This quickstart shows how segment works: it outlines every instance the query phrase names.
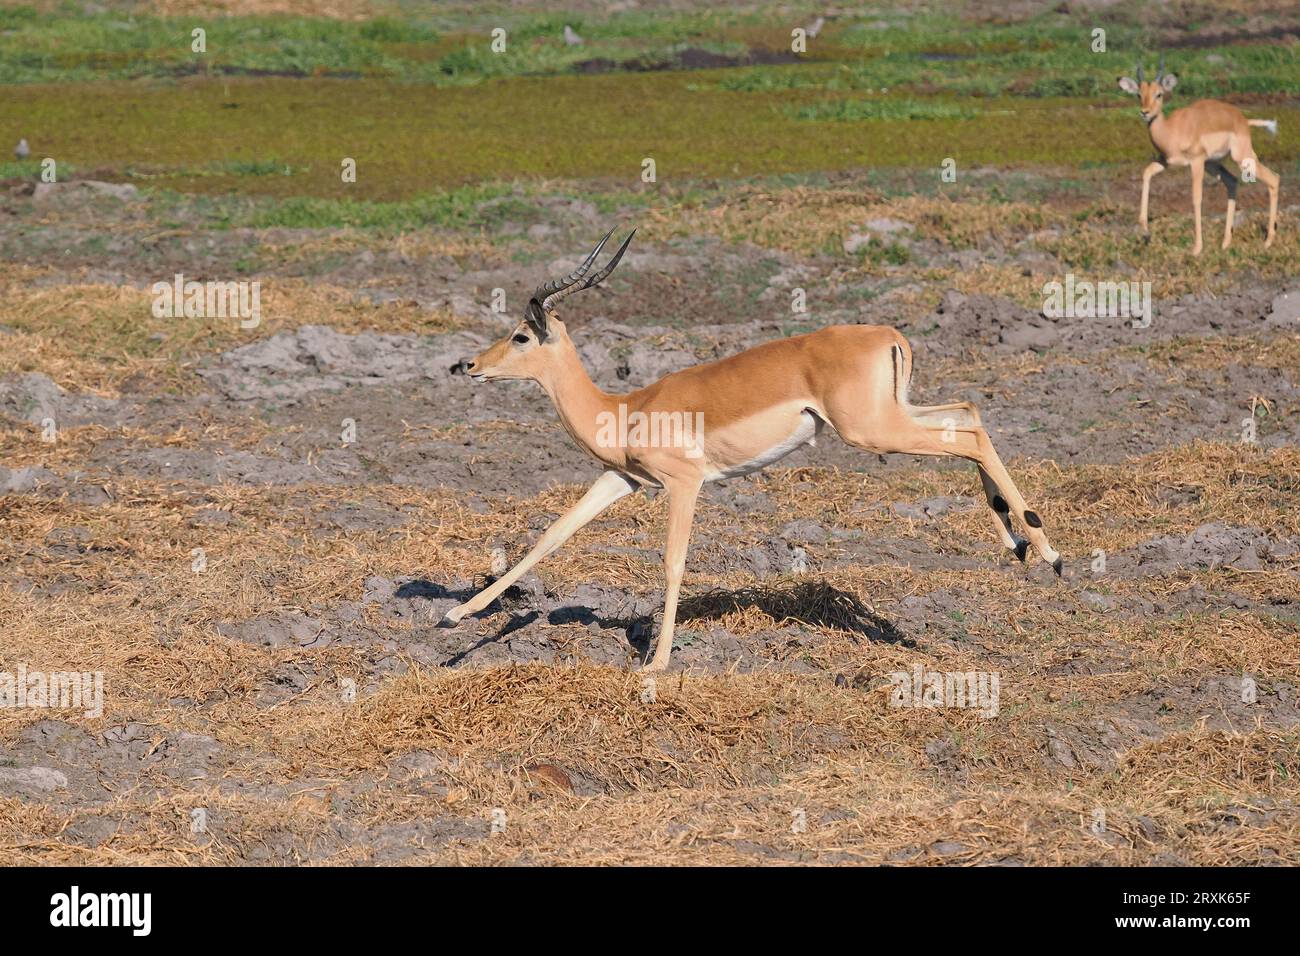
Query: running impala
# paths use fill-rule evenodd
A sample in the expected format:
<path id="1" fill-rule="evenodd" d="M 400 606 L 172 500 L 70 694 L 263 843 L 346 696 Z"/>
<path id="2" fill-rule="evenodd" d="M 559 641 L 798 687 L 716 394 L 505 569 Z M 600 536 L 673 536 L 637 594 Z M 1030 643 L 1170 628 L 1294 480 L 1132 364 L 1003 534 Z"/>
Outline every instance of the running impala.
<path id="1" fill-rule="evenodd" d="M 976 464 L 997 531 L 1004 545 L 1023 561 L 1029 543 L 1060 575 L 1062 558 L 1048 542 L 1039 516 L 1029 509 L 993 447 L 975 406 L 965 402 L 917 407 L 907 400 L 913 360 L 907 340 L 893 328 L 861 325 L 838 326 L 762 344 L 734 356 L 671 373 L 651 386 L 623 395 L 604 394 L 590 379 L 554 306 L 566 296 L 599 284 L 614 270 L 632 240 L 630 234 L 602 270 L 590 272 L 609 233 L 573 274 L 539 287 L 528 302 L 523 320 L 506 336 L 475 358 L 466 371 L 474 380 L 534 380 L 547 392 L 568 435 L 606 469 L 572 509 L 554 522 L 517 565 L 465 603 L 448 611 L 438 626 L 453 627 L 466 615 L 480 612 L 537 563 L 613 503 L 643 486 L 665 488 L 669 501 L 663 622 L 647 670 L 663 670 L 669 661 L 690 530 L 701 485 L 708 482 L 756 472 L 814 439 L 828 423 L 846 443 L 868 452 L 959 457 Z M 653 430 L 633 429 L 624 435 L 608 427 L 611 421 L 627 421 L 639 413 L 642 421 L 701 422 L 703 431 L 682 442 L 655 441 Z M 1028 542 L 1013 531 L 1012 514 L 1024 528 Z"/>
<path id="2" fill-rule="evenodd" d="M 1202 251 L 1201 207 L 1204 175 L 1207 169 L 1225 185 L 1228 199 L 1222 248 L 1227 249 L 1231 241 L 1238 181 L 1222 164 L 1222 160 L 1230 156 L 1248 182 L 1258 178 L 1268 186 L 1270 206 L 1265 248 L 1274 242 L 1280 179 L 1275 173 L 1259 162 L 1252 145 L 1250 127 L 1263 127 L 1276 136 L 1277 120 L 1249 119 L 1235 106 L 1215 100 L 1199 100 L 1164 117 L 1163 109 L 1166 96 L 1176 87 L 1178 77 L 1164 72 L 1164 58 L 1162 53 L 1156 78 L 1150 82 L 1145 82 L 1141 61 L 1137 63 L 1136 78 L 1120 77 L 1118 83 L 1122 91 L 1139 96 L 1141 114 L 1160 158 L 1148 164 L 1143 173 L 1139 220 L 1142 234 L 1148 234 L 1148 203 L 1151 179 L 1170 165 L 1190 166 L 1192 175 L 1192 196 L 1194 216 L 1194 256 Z"/>

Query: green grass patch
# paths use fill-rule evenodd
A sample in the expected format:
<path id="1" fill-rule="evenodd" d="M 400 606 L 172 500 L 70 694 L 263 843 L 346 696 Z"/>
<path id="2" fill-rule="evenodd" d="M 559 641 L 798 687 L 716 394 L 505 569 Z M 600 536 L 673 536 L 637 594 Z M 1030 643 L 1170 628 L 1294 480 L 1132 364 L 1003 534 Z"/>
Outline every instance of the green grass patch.
<path id="1" fill-rule="evenodd" d="M 911 259 L 911 252 L 905 245 L 892 241 L 884 241 L 873 236 L 865 246 L 859 248 L 857 255 L 864 261 L 879 265 L 906 265 Z"/>
<path id="2" fill-rule="evenodd" d="M 69 4 L 50 12 L 21 6 L 0 8 L 0 83 L 39 83 L 182 76 L 192 74 L 381 77 L 403 82 L 453 86 L 501 78 L 607 70 L 666 69 L 691 63 L 689 53 L 703 51 L 742 63 L 754 56 L 792 58 L 790 30 L 805 18 L 776 10 L 619 11 L 609 14 L 518 11 L 497 7 L 409 8 L 402 15 L 359 21 L 283 16 L 130 16 L 114 10 L 89 11 Z M 723 72 L 709 81 L 730 92 L 759 93 L 796 90 L 825 92 L 898 91 L 986 96 L 1117 96 L 1115 77 L 1131 71 L 1136 57 L 1145 52 L 1150 67 L 1162 33 L 1119 12 L 1106 16 L 1107 52 L 1092 52 L 1095 14 L 1049 12 L 1013 23 L 970 20 L 946 11 L 910 11 L 905 15 L 886 10 L 832 18 L 795 65 L 770 65 Z M 1294 44 L 1232 42 L 1219 46 L 1171 51 L 1170 67 L 1180 75 L 1179 96 L 1197 97 L 1300 89 L 1300 57 Z M 562 40 L 565 25 L 577 30 L 584 43 L 571 47 Z M 193 50 L 193 29 L 206 30 L 204 52 Z M 504 51 L 492 48 L 494 28 L 506 30 Z"/>
<path id="3" fill-rule="evenodd" d="M 884 120 L 929 120 L 970 119 L 979 115 L 977 110 L 955 103 L 940 100 L 882 99 L 852 99 L 821 102 L 788 108 L 791 114 L 800 120 L 841 121 Z"/>
<path id="4" fill-rule="evenodd" d="M 360 21 L 265 16 L 165 17 L 86 11 L 70 5 L 39 13 L 24 7 L 0 8 L 0 83 L 29 85 L 0 98 L 0 125 L 30 139 L 32 161 L 0 165 L 4 178 L 31 178 L 36 156 L 58 159 L 61 177 L 73 166 L 178 190 L 325 199 L 280 211 L 285 220 L 383 228 L 443 214 L 439 209 L 381 204 L 414 202 L 474 182 L 604 178 L 647 196 L 696 178 L 768 176 L 856 168 L 912 168 L 925 179 L 951 156 L 961 172 L 978 165 L 1142 163 L 1151 150 L 1131 100 L 1114 87 L 1140 51 L 1155 47 L 1152 29 L 1117 11 L 1107 22 L 1107 53 L 1091 52 L 1092 14 L 1047 13 L 1016 23 L 972 22 L 948 13 L 883 10 L 832 18 L 799 63 L 735 68 L 629 71 L 677 65 L 699 50 L 732 57 L 789 55 L 792 13 L 628 10 L 607 15 L 407 6 L 405 15 Z M 1262 157 L 1273 166 L 1300 156 L 1300 56 L 1296 45 L 1260 42 L 1169 51 L 1169 64 L 1180 76 L 1174 107 L 1198 97 L 1269 92 L 1284 97 L 1247 113 L 1279 118 L 1283 135 L 1256 139 Z M 503 198 L 484 213 L 526 223 L 523 200 Z M 641 187 L 642 162 L 654 158 L 660 183 Z M 358 182 L 342 183 L 340 163 L 356 160 Z M 193 52 L 191 30 L 206 29 L 207 53 Z M 494 26 L 506 29 L 505 52 L 490 49 Z M 585 37 L 581 46 L 564 45 L 566 24 Z"/>
<path id="5" fill-rule="evenodd" d="M 386 77 L 406 82 L 457 85 L 504 77 L 605 69 L 652 69 L 673 66 L 685 50 L 702 50 L 729 57 L 745 57 L 756 29 L 762 34 L 763 16 L 728 12 L 645 12 L 630 10 L 606 17 L 501 10 L 441 12 L 435 7 L 405 16 L 356 21 L 285 16 L 127 16 L 115 11 L 88 12 L 78 8 L 47 13 L 20 6 L 0 8 L 0 83 L 74 82 L 199 74 Z M 763 43 L 789 42 L 789 26 L 771 24 Z M 562 39 L 565 25 L 577 30 L 585 42 L 571 47 Z M 495 48 L 493 29 L 505 29 L 504 49 Z M 195 28 L 204 30 L 203 49 L 196 50 Z"/>
<path id="6" fill-rule="evenodd" d="M 530 208 L 514 195 L 515 186 L 500 183 L 472 186 L 419 196 L 404 201 L 372 202 L 349 199 L 329 199 L 314 197 L 291 197 L 272 204 L 260 204 L 237 220 L 236 224 L 259 228 L 276 227 L 299 228 L 355 228 L 398 231 L 431 226 L 460 229 L 487 224 L 489 217 L 484 215 L 484 204 L 496 203 L 497 217 L 502 215 L 501 210 L 526 210 Z"/>
<path id="7" fill-rule="evenodd" d="M 314 197 L 338 202 L 331 207 L 303 206 L 293 215 L 343 223 L 384 221 L 409 214 L 347 204 L 405 200 L 478 182 L 606 179 L 611 191 L 681 189 L 694 178 L 768 176 L 854 168 L 911 167 L 938 186 L 940 164 L 952 156 L 960 176 L 977 165 L 1141 163 L 1151 155 L 1146 132 L 1136 114 L 1128 124 L 1108 118 L 1114 110 L 1132 113 L 1127 104 L 1060 99 L 1004 98 L 971 102 L 972 118 L 950 116 L 950 100 L 910 96 L 893 118 L 873 118 L 869 137 L 856 122 L 809 122 L 791 114 L 787 93 L 737 94 L 699 83 L 705 71 L 513 78 L 447 89 L 374 80 L 255 78 L 31 86 L 19 97 L 0 98 L 0 127 L 25 131 L 34 154 L 107 176 L 135 176 L 178 191 Z M 1272 166 L 1300 155 L 1300 109 L 1273 104 L 1267 112 L 1280 120 L 1281 135 L 1257 140 L 1262 158 Z M 658 182 L 641 184 L 642 163 L 654 159 Z M 356 183 L 342 182 L 344 160 L 356 160 Z"/>

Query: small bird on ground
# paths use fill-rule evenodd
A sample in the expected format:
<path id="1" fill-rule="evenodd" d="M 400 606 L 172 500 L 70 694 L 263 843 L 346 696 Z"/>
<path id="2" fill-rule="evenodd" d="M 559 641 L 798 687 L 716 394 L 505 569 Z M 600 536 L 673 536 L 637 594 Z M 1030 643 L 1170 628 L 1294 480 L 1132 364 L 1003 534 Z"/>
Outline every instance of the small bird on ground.
<path id="1" fill-rule="evenodd" d="M 22 137 L 14 150 L 14 156 L 20 161 L 26 159 L 30 153 L 30 149 L 26 139 Z"/>
<path id="2" fill-rule="evenodd" d="M 569 26 L 565 25 L 563 32 L 564 42 L 569 46 L 576 46 L 583 44 L 583 38 L 579 35 Z"/>

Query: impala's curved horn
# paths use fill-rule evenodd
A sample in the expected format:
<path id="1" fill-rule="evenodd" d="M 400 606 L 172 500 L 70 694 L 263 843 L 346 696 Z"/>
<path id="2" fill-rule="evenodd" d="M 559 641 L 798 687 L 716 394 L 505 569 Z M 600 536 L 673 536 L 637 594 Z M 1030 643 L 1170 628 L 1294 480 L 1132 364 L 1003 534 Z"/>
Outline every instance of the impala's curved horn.
<path id="1" fill-rule="evenodd" d="M 637 229 L 633 229 L 616 251 L 604 268 L 592 275 L 580 284 L 576 283 L 550 294 L 542 303 L 543 310 L 548 311 L 557 303 L 570 294 L 596 286 L 609 276 L 618 264 L 626 251 Z"/>
<path id="2" fill-rule="evenodd" d="M 1165 74 L 1165 57 L 1163 51 L 1159 58 L 1159 62 L 1158 71 L 1155 82 L 1159 83 Z"/>
<path id="3" fill-rule="evenodd" d="M 549 281 L 538 287 L 534 292 L 532 298 L 544 302 L 550 296 L 572 286 L 584 277 L 590 269 L 601 250 L 612 234 L 612 228 L 600 241 L 577 270 L 562 279 Z"/>
<path id="4" fill-rule="evenodd" d="M 1141 59 L 1139 59 L 1136 66 L 1136 79 L 1139 84 L 1145 81 Z"/>

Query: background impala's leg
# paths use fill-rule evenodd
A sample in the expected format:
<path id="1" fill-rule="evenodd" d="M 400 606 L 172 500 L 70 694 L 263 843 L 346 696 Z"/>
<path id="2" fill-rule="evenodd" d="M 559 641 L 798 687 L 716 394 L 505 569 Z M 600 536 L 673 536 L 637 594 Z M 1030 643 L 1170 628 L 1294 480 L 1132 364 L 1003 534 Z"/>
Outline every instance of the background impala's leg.
<path id="1" fill-rule="evenodd" d="M 1194 226 L 1194 243 L 1192 251 L 1193 255 L 1199 255 L 1202 250 L 1202 227 L 1201 218 L 1203 187 L 1205 168 L 1205 159 L 1196 159 L 1191 162 L 1192 194 Z"/>
<path id="2" fill-rule="evenodd" d="M 1235 217 L 1238 180 L 1223 166 L 1219 162 L 1211 161 L 1206 164 L 1207 171 L 1217 176 L 1224 185 L 1227 192 L 1228 199 L 1226 213 L 1224 235 L 1221 248 L 1227 249 L 1231 242 L 1233 223 Z"/>
<path id="3" fill-rule="evenodd" d="M 637 483 L 616 471 L 606 471 L 572 508 L 552 524 L 537 543 L 519 563 L 499 579 L 476 595 L 469 601 L 447 612 L 439 623 L 439 627 L 452 627 L 467 614 L 477 613 L 486 607 L 539 561 L 556 550 L 577 531 L 592 520 L 614 502 L 630 493 L 638 487 Z"/>
<path id="4" fill-rule="evenodd" d="M 1154 161 L 1143 170 L 1141 201 L 1140 200 L 1139 220 L 1140 228 L 1143 234 L 1149 234 L 1148 221 L 1149 197 L 1151 180 L 1156 174 L 1165 171 L 1166 167 L 1162 162 Z"/>
<path id="5" fill-rule="evenodd" d="M 683 483 L 669 486 L 669 510 L 667 540 L 664 553 L 666 584 L 663 619 L 652 659 L 643 670 L 656 671 L 665 669 L 670 658 L 680 586 L 682 581 L 692 522 L 700 488 L 699 483 Z"/>
<path id="6" fill-rule="evenodd" d="M 1280 178 L 1276 173 L 1257 161 L 1256 166 L 1256 175 L 1258 180 L 1265 183 L 1269 191 L 1269 217 L 1265 244 L 1266 248 L 1271 246 L 1275 238 Z"/>

